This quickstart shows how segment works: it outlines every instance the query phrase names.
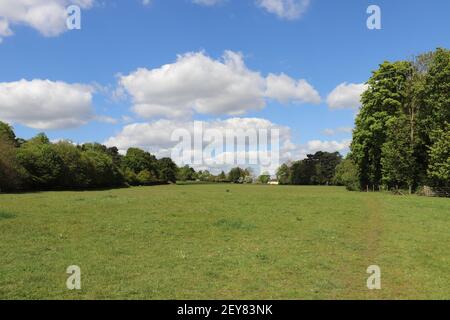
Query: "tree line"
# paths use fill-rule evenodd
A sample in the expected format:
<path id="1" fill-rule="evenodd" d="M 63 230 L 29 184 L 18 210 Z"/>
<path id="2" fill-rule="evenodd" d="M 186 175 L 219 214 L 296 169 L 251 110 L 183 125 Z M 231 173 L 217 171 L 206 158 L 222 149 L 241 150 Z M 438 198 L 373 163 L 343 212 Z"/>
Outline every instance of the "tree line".
<path id="1" fill-rule="evenodd" d="M 318 152 L 302 160 L 283 164 L 278 170 L 276 175 L 279 183 L 287 185 L 345 185 L 350 190 L 408 189 L 411 193 L 422 186 L 429 186 L 448 194 L 450 190 L 450 50 L 438 49 L 433 52 L 422 54 L 409 61 L 383 62 L 367 82 L 368 88 L 362 95 L 362 106 L 356 118 L 350 152 L 344 160 L 339 153 Z M 218 176 L 206 170 L 197 172 L 189 166 L 179 167 L 169 158 L 158 159 L 153 155 L 138 148 L 130 148 L 125 155 L 121 155 L 116 147 L 109 147 L 96 143 L 76 145 L 66 141 L 51 143 L 43 133 L 29 140 L 16 138 L 14 131 L 8 124 L 0 122 L 0 191 L 11 191 L 22 190 L 107 188 L 128 185 L 148 185 L 181 181 L 227 182 L 236 183 L 267 183 L 272 177 L 266 172 L 255 178 L 252 169 L 232 168 L 228 174 L 222 171 Z"/>
<path id="2" fill-rule="evenodd" d="M 406 189 L 413 192 L 422 186 L 428 186 L 448 193 L 450 186 L 450 51 L 446 49 L 438 49 L 433 52 L 422 54 L 408 61 L 383 62 L 367 82 L 368 88 L 362 95 L 362 107 L 357 117 L 350 154 L 346 160 L 346 168 L 353 176 L 346 175 L 347 183 L 352 188 L 376 190 L 389 189 Z"/>
<path id="3" fill-rule="evenodd" d="M 77 189 L 118 187 L 126 185 L 146 185 L 175 182 L 178 171 L 177 165 L 169 158 L 158 159 L 149 153 L 137 148 L 130 148 L 125 155 L 121 155 L 116 147 L 109 148 L 97 143 L 88 143 L 81 145 L 75 145 L 67 141 L 51 143 L 45 134 L 41 133 L 31 139 L 27 140 L 16 138 L 14 131 L 8 124 L 0 122 L 0 191 L 38 190 L 59 189 Z"/>
<path id="4" fill-rule="evenodd" d="M 342 162 L 342 155 L 337 152 L 332 153 L 319 151 L 314 154 L 307 155 L 306 159 L 301 160 L 284 164 L 277 170 L 277 179 L 280 184 L 285 185 L 337 185 L 341 183 L 335 180 L 336 167 Z"/>
<path id="5" fill-rule="evenodd" d="M 282 165 L 278 170 L 277 177 L 280 184 L 307 185 L 321 185 L 325 184 L 344 185 L 350 190 L 393 190 L 406 189 L 411 193 L 425 186 L 433 188 L 439 195 L 450 196 L 450 50 L 439 48 L 433 52 L 422 54 L 408 61 L 384 62 L 373 73 L 367 84 L 368 88 L 362 95 L 361 101 L 362 105 L 356 118 L 350 152 L 344 160 L 337 154 L 319 152 L 314 155 L 308 155 L 306 159 Z"/>
<path id="6" fill-rule="evenodd" d="M 129 148 L 125 155 L 121 155 L 116 147 L 107 147 L 98 143 L 86 143 L 78 146 L 68 141 L 63 141 L 52 143 L 45 134 L 41 133 L 28 140 L 17 138 L 11 126 L 0 121 L 0 192 L 36 190 L 73 189 L 106 188 L 162 184 L 180 181 L 196 181 L 214 183 L 267 183 L 271 177 L 268 172 L 256 177 L 252 169 L 232 168 L 227 174 L 223 171 L 216 176 L 207 170 L 196 171 L 188 165 L 179 167 L 169 158 L 157 159 L 154 155 L 138 148 Z"/>

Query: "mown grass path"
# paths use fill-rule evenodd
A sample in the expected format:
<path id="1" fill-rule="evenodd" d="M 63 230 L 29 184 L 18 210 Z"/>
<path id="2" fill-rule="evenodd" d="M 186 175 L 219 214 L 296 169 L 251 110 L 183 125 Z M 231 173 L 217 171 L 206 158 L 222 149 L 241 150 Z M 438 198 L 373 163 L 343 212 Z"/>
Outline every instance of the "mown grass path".
<path id="1" fill-rule="evenodd" d="M 220 185 L 192 185 L 188 186 L 164 186 L 88 192 L 48 192 L 13 195 L 0 194 L 0 299 L 30 298 L 35 299 L 232 299 L 330 299 L 425 298 L 450 299 L 450 200 L 409 196 L 404 197 L 373 193 L 351 193 L 342 188 Z M 65 288 L 66 268 L 70 265 L 80 265 L 82 272 L 82 291 L 70 291 Z M 366 287 L 367 267 L 374 264 L 382 268 L 382 291 L 369 291 Z"/>

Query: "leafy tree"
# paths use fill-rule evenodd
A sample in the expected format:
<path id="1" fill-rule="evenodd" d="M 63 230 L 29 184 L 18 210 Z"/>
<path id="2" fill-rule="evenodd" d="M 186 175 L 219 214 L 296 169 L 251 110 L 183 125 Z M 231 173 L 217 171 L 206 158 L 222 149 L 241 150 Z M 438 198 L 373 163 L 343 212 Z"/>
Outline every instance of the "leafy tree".
<path id="1" fill-rule="evenodd" d="M 284 164 L 280 166 L 280 167 L 277 171 L 277 179 L 281 185 L 286 185 L 290 183 L 291 175 L 291 170 L 287 164 Z"/>
<path id="2" fill-rule="evenodd" d="M 217 176 L 217 182 L 227 182 L 227 177 L 224 171 L 220 171 L 222 172 Z"/>
<path id="3" fill-rule="evenodd" d="M 0 136 L 0 192 L 5 191 L 15 191 L 21 189 L 26 181 L 27 177 L 27 174 L 24 168 L 19 165 L 16 156 L 16 149 L 11 139 Z"/>
<path id="4" fill-rule="evenodd" d="M 311 156 L 307 156 L 311 159 L 311 161 L 315 163 L 315 172 L 311 180 L 313 184 L 323 185 L 327 185 L 332 184 L 335 173 L 336 166 L 342 161 L 342 156 L 337 152 L 332 153 L 320 151 Z"/>
<path id="5" fill-rule="evenodd" d="M 111 148 L 107 148 L 106 151 L 110 156 L 112 158 L 113 162 L 116 166 L 121 167 L 123 157 L 119 152 L 119 151 L 117 147 L 109 147 Z"/>
<path id="6" fill-rule="evenodd" d="M 32 186 L 38 189 L 43 188 L 54 188 L 60 186 L 63 175 L 64 162 L 54 147 L 49 141 L 47 137 L 43 134 L 38 134 L 36 137 L 28 141 L 18 150 L 17 157 L 19 163 L 26 169 L 30 176 Z"/>
<path id="7" fill-rule="evenodd" d="M 122 172 L 113 162 L 112 158 L 105 152 L 95 148 L 85 151 L 85 155 L 90 163 L 89 168 L 90 170 L 89 175 L 92 179 L 91 186 L 94 187 L 110 187 L 119 186 L 123 185 L 124 181 L 124 177 Z"/>
<path id="8" fill-rule="evenodd" d="M 12 144 L 15 144 L 16 142 L 16 137 L 12 127 L 6 123 L 0 121 L 0 139 L 4 139 L 3 140 Z"/>
<path id="9" fill-rule="evenodd" d="M 86 188 L 90 186 L 92 182 L 92 177 L 89 176 L 92 171 L 91 164 L 87 156 L 78 148 L 71 143 L 66 141 L 60 142 L 54 145 L 54 149 L 62 160 L 63 164 L 62 170 L 64 174 L 61 177 L 59 182 L 61 187 L 70 188 Z"/>
<path id="10" fill-rule="evenodd" d="M 175 183 L 178 169 L 177 165 L 169 158 L 163 158 L 157 161 L 159 162 L 157 163 L 159 172 L 159 176 L 162 181 Z"/>
<path id="11" fill-rule="evenodd" d="M 238 167 L 231 169 L 228 175 L 228 180 L 233 183 L 243 183 L 244 177 L 245 177 L 245 173 L 244 170 Z"/>
<path id="12" fill-rule="evenodd" d="M 121 161 L 124 168 L 129 168 L 137 174 L 144 170 L 148 170 L 153 176 L 158 177 L 158 166 L 156 157 L 147 152 L 144 151 L 138 148 L 129 148 L 126 155 Z"/>
<path id="13" fill-rule="evenodd" d="M 137 176 L 135 172 L 129 168 L 125 168 L 124 173 L 124 178 L 126 183 L 130 186 L 135 186 L 139 185 L 139 181 Z"/>
<path id="14" fill-rule="evenodd" d="M 316 168 L 314 160 L 312 155 L 308 155 L 308 158 L 301 161 L 293 162 L 291 169 L 291 184 L 296 185 L 310 185 L 314 182 L 313 178 L 316 172 Z"/>
<path id="15" fill-rule="evenodd" d="M 156 177 L 152 176 L 151 172 L 147 170 L 143 170 L 136 177 L 138 182 L 142 185 L 148 185 L 156 181 Z"/>
<path id="16" fill-rule="evenodd" d="M 265 172 L 261 174 L 258 178 L 258 182 L 262 184 L 268 184 L 268 181 L 269 183 L 271 177 L 269 173 L 267 172 Z"/>
<path id="17" fill-rule="evenodd" d="M 414 187 L 416 174 L 414 153 L 414 149 L 410 139 L 411 137 L 407 119 L 405 115 L 400 115 L 397 117 L 393 117 L 387 121 L 387 140 L 382 147 L 382 156 L 381 160 L 382 172 L 382 183 L 390 188 L 403 188 L 408 187 L 411 194 Z"/>
<path id="18" fill-rule="evenodd" d="M 387 140 L 387 123 L 392 117 L 396 117 L 402 108 L 406 101 L 407 89 L 409 84 L 408 80 L 413 68 L 411 62 L 384 62 L 373 74 L 368 83 L 368 89 L 362 94 L 362 107 L 356 119 L 356 127 L 353 134 L 353 139 L 351 147 L 353 158 L 358 168 L 361 186 L 372 186 L 377 189 L 382 183 L 382 167 L 381 163 L 382 155 L 382 147 Z"/>
<path id="19" fill-rule="evenodd" d="M 213 176 L 208 170 L 203 170 L 205 171 L 200 171 L 198 172 L 199 178 L 201 181 L 206 182 L 211 181 L 211 180 Z"/>
<path id="20" fill-rule="evenodd" d="M 432 183 L 432 185 L 441 188 L 450 188 L 450 123 L 447 123 L 445 129 L 439 130 L 434 131 L 432 139 L 434 142 L 430 149 L 429 154 L 430 158 L 429 162 L 428 175 Z"/>
<path id="21" fill-rule="evenodd" d="M 196 174 L 195 170 L 187 165 L 186 166 L 179 168 L 177 178 L 180 181 L 191 181 L 195 180 L 196 176 Z"/>
<path id="22" fill-rule="evenodd" d="M 358 169 L 356 165 L 350 157 L 345 158 L 340 164 L 338 164 L 335 171 L 334 184 L 339 185 L 346 186 L 349 191 L 360 191 L 360 183 L 358 173 Z"/>

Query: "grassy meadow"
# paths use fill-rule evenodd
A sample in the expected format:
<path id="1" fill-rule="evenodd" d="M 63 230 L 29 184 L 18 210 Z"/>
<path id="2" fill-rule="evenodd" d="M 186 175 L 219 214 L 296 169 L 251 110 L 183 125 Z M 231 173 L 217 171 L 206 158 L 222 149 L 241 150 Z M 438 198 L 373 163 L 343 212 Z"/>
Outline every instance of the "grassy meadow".
<path id="1" fill-rule="evenodd" d="M 165 186 L 79 192 L 48 192 L 0 195 L 0 299 L 413 299 L 450 299 L 450 199 L 411 196 L 396 196 L 388 194 L 347 192 L 343 187 L 294 187 L 243 185 L 169 185 Z M 70 265 L 80 265 L 82 274 L 82 290 L 69 291 L 66 287 L 66 268 Z M 382 290 L 368 291 L 366 268 L 371 265 L 380 265 L 382 272 Z"/>

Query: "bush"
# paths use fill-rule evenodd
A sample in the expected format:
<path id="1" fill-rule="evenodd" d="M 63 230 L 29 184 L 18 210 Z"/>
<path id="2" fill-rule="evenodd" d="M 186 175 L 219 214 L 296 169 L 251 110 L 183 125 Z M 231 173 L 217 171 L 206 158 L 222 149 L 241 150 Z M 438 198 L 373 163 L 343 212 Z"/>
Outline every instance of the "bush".
<path id="1" fill-rule="evenodd" d="M 334 184 L 344 186 L 346 186 L 349 191 L 361 191 L 359 179 L 358 170 L 356 165 L 351 159 L 347 158 L 340 163 L 336 168 L 336 171 L 334 179 Z"/>
<path id="2" fill-rule="evenodd" d="M 156 180 L 154 176 L 147 170 L 142 170 L 137 176 L 137 181 L 142 185 L 148 185 L 153 183 L 157 181 Z"/>

